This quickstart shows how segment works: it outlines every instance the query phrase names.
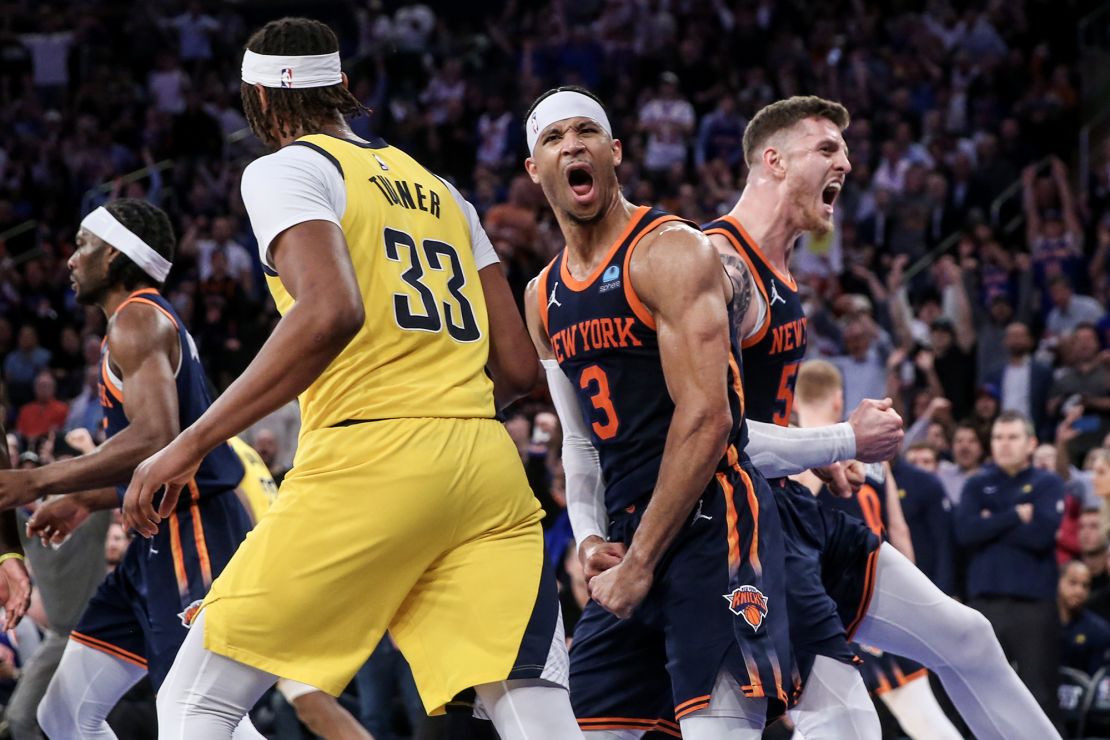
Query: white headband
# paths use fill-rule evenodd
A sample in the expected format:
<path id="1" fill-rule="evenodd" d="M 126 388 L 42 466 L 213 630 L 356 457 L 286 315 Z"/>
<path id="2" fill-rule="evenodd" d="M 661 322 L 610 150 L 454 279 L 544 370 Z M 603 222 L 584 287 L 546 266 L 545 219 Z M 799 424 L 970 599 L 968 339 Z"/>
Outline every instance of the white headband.
<path id="1" fill-rule="evenodd" d="M 171 269 L 171 263 L 121 223 L 105 207 L 98 207 L 84 218 L 79 226 L 96 236 L 128 257 L 146 273 L 160 283 L 165 281 Z"/>
<path id="2" fill-rule="evenodd" d="M 247 50 L 244 55 L 241 70 L 241 81 L 250 84 L 258 84 L 270 88 L 311 88 L 335 85 L 342 83 L 342 71 L 338 52 L 315 55 L 293 56 L 263 55 Z"/>
<path id="3" fill-rule="evenodd" d="M 598 102 L 586 95 L 570 90 L 564 90 L 555 93 L 542 100 L 536 107 L 526 123 L 527 142 L 530 154 L 534 152 L 539 135 L 547 126 L 562 120 L 578 117 L 588 118 L 599 124 L 611 137 L 612 130 L 605 111 Z"/>

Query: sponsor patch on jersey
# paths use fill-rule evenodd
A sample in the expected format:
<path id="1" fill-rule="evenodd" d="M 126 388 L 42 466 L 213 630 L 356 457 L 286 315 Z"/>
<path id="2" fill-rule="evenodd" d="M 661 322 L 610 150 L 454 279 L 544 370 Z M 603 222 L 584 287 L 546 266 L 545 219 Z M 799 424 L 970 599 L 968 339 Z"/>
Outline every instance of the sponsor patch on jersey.
<path id="1" fill-rule="evenodd" d="M 768 612 L 767 597 L 757 588 L 749 585 L 745 585 L 733 590 L 730 594 L 724 594 L 723 598 L 729 602 L 729 609 L 736 615 L 742 617 L 752 628 L 756 632 L 762 624 Z"/>
<path id="2" fill-rule="evenodd" d="M 611 265 L 604 272 L 602 278 L 602 283 L 598 291 L 602 293 L 621 287 L 620 272 L 620 267 L 617 265 Z"/>

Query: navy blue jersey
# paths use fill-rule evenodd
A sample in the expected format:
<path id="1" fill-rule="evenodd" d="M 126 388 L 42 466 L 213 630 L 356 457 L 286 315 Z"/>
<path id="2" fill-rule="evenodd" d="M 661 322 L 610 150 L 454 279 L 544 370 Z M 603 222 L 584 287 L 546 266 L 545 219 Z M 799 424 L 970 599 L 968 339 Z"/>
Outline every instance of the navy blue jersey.
<path id="1" fill-rule="evenodd" d="M 176 327 L 180 343 L 180 361 L 175 375 L 180 429 L 185 429 L 198 419 L 211 404 L 206 378 L 193 341 L 170 302 L 153 289 L 143 289 L 133 293 L 122 303 L 117 311 L 132 303 L 148 304 L 161 311 Z M 181 496 L 179 507 L 185 507 L 201 495 L 220 493 L 234 489 L 245 474 L 241 463 L 227 443 L 218 446 L 204 458 L 189 489 L 191 496 Z M 104 430 L 108 438 L 130 425 L 124 410 L 124 382 L 112 371 L 106 340 L 102 345 L 99 393 L 104 415 Z M 121 498 L 128 487 L 122 484 L 116 488 Z"/>
<path id="2" fill-rule="evenodd" d="M 742 343 L 746 395 L 746 416 L 756 421 L 789 426 L 798 369 L 805 355 L 807 346 L 807 321 L 797 286 L 792 277 L 780 273 L 771 266 L 759 248 L 736 219 L 730 216 L 725 216 L 702 227 L 707 235 L 724 236 L 747 264 L 768 308 L 763 324 L 756 333 Z"/>
<path id="3" fill-rule="evenodd" d="M 581 413 L 591 429 L 592 441 L 598 450 L 606 487 L 606 507 L 611 516 L 651 494 L 656 482 L 674 406 L 666 388 L 654 320 L 638 298 L 627 274 L 632 253 L 642 237 L 666 221 L 682 222 L 677 216 L 644 206 L 638 207 L 624 232 L 611 247 L 607 257 L 587 280 L 576 280 L 567 268 L 565 248 L 539 275 L 537 290 L 541 317 L 556 360 L 576 389 Z M 733 420 L 729 452 L 734 462 L 746 442 L 740 353 L 734 342 L 729 371 L 729 397 Z"/>
<path id="4" fill-rule="evenodd" d="M 823 486 L 817 495 L 821 505 L 842 511 L 847 514 L 862 520 L 873 533 L 884 539 L 888 521 L 888 514 L 885 499 L 885 483 L 872 476 L 869 471 L 864 483 L 853 497 L 842 498 L 831 493 L 827 486 Z"/>

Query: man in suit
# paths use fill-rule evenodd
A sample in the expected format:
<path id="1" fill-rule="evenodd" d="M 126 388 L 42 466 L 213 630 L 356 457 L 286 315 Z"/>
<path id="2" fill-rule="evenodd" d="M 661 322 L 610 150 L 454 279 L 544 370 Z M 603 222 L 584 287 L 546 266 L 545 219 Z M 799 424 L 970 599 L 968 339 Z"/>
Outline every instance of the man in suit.
<path id="1" fill-rule="evenodd" d="M 1033 358 L 1032 353 L 1034 342 L 1031 332 L 1025 323 L 1014 321 L 1005 328 L 1004 343 L 1008 356 L 1008 362 L 986 381 L 1001 390 L 1001 409 L 1016 411 L 1031 419 L 1040 439 L 1050 439 L 1052 434 L 1046 412 L 1046 406 L 1053 380 L 1053 372 L 1051 367 Z"/>

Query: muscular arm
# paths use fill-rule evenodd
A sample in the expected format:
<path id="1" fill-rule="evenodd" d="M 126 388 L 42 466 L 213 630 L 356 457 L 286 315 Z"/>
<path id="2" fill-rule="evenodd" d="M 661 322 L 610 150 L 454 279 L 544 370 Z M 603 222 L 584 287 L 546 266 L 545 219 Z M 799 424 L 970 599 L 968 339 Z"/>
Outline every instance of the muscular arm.
<path id="1" fill-rule="evenodd" d="M 903 511 L 897 485 L 889 465 L 885 465 L 885 504 L 887 512 L 887 531 L 890 543 L 913 563 L 915 558 L 910 530 Z"/>
<path id="2" fill-rule="evenodd" d="M 655 568 L 712 477 L 714 471 L 724 452 L 731 423 L 727 393 L 730 344 L 726 298 L 732 301 L 734 310 L 741 316 L 751 304 L 751 282 L 737 279 L 735 272 L 726 279 L 732 285 L 727 296 L 718 255 L 704 236 L 684 226 L 665 226 L 648 242 L 642 244 L 632 258 L 628 276 L 655 319 L 662 367 L 675 409 L 667 436 L 656 486 L 624 561 L 649 572 Z"/>
<path id="3" fill-rule="evenodd" d="M 324 221 L 306 221 L 285 230 L 271 244 L 270 253 L 283 284 L 295 301 L 249 366 L 197 421 L 182 433 L 181 440 L 198 459 L 220 444 L 295 398 L 315 380 L 352 340 L 364 324 L 364 306 L 343 233 L 335 223 Z"/>
<path id="4" fill-rule="evenodd" d="M 218 445 L 295 398 L 318 377 L 362 328 L 365 316 L 362 299 L 342 230 L 332 221 L 309 220 L 290 227 L 273 239 L 269 255 L 282 277 L 283 284 L 295 301 L 249 366 L 195 423 L 181 433 L 173 442 L 138 466 L 132 478 L 124 500 L 125 523 L 147 538 L 156 534 L 160 520 L 171 512 L 183 487 L 194 475 L 204 456 Z M 167 488 L 157 512 L 153 506 L 153 496 L 163 485 Z"/>
<path id="5" fill-rule="evenodd" d="M 495 403 L 499 409 L 531 391 L 537 380 L 538 368 L 536 353 L 531 344 L 510 289 L 499 264 L 494 264 L 481 269 L 479 273 L 489 318 L 490 352 L 487 368 L 494 382 Z"/>
<path id="6" fill-rule="evenodd" d="M 22 478 L 17 483 L 0 477 L 0 505 L 6 508 L 28 502 L 45 495 L 64 494 L 126 483 L 137 465 L 174 439 L 179 431 L 178 401 L 174 373 L 181 350 L 176 328 L 158 309 L 135 302 L 120 310 L 113 319 L 108 332 L 109 355 L 124 381 L 123 407 L 130 424 L 88 454 L 28 471 L 13 471 Z"/>

